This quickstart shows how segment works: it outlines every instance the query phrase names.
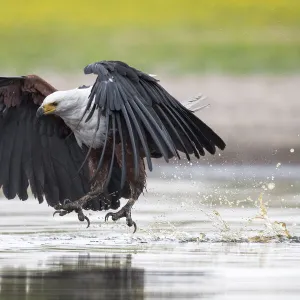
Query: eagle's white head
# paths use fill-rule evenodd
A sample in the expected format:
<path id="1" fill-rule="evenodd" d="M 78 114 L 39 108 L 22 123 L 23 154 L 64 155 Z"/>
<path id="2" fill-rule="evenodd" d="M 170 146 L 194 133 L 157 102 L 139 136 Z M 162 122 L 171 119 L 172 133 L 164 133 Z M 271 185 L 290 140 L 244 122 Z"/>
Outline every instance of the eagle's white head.
<path id="1" fill-rule="evenodd" d="M 90 88 L 80 88 L 72 90 L 54 92 L 45 98 L 42 104 L 37 111 L 36 115 L 39 117 L 45 115 L 55 114 L 62 118 L 67 126 L 72 130 L 79 146 L 83 144 L 96 148 L 102 144 L 105 139 L 106 125 L 105 117 L 101 117 L 99 124 L 98 114 L 93 114 L 88 122 L 81 122 L 84 113 L 88 103 L 91 90 L 91 86 Z M 97 135 L 94 133 L 97 128 Z"/>
<path id="2" fill-rule="evenodd" d="M 88 97 L 90 93 L 90 88 L 84 89 L 80 89 L 76 89 L 63 91 L 57 91 L 53 93 L 46 97 L 37 112 L 37 117 L 44 115 L 55 114 L 63 118 L 65 117 L 78 115 L 83 112 L 86 106 L 88 101 Z"/>

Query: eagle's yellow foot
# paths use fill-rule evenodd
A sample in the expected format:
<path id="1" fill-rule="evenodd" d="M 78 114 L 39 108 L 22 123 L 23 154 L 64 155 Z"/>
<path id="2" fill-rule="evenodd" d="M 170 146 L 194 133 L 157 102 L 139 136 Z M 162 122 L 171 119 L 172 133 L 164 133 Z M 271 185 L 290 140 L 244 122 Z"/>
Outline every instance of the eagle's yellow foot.
<path id="1" fill-rule="evenodd" d="M 129 227 L 130 227 L 134 226 L 134 230 L 133 233 L 135 233 L 137 229 L 137 227 L 136 223 L 132 220 L 131 215 L 131 211 L 132 205 L 128 205 L 128 203 L 118 211 L 116 213 L 112 213 L 112 212 L 106 214 L 105 218 L 105 222 L 108 221 L 109 217 L 111 217 L 113 221 L 116 221 L 120 219 L 121 218 L 126 218 L 126 222 Z"/>
<path id="2" fill-rule="evenodd" d="M 64 202 L 64 204 L 59 204 L 54 207 L 56 209 L 53 215 L 58 214 L 61 216 L 63 216 L 74 211 L 77 213 L 78 217 L 79 220 L 82 221 L 86 220 L 88 224 L 87 227 L 87 229 L 90 225 L 90 221 L 88 217 L 83 214 L 82 208 L 79 204 L 75 202 L 71 202 L 70 200 L 66 199 Z"/>

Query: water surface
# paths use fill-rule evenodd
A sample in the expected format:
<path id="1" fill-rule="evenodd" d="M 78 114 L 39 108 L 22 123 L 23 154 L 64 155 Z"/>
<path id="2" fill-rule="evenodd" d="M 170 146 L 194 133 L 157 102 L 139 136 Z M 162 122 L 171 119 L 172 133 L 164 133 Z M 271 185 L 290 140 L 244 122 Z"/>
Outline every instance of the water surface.
<path id="1" fill-rule="evenodd" d="M 1 199 L 0 224 L 1 228 L 0 243 L 0 299 L 254 299 L 298 299 L 300 292 L 299 280 L 300 276 L 299 212 L 300 174 L 294 166 L 250 166 L 194 167 L 158 168 L 157 172 L 149 176 L 148 191 L 138 202 L 133 212 L 133 217 L 139 228 L 136 234 L 132 235 L 132 230 L 127 228 L 124 221 L 104 223 L 104 213 L 88 213 L 92 223 L 88 230 L 73 214 L 63 217 L 52 217 L 53 210 L 45 204 L 39 205 L 33 198 L 25 202 Z"/>

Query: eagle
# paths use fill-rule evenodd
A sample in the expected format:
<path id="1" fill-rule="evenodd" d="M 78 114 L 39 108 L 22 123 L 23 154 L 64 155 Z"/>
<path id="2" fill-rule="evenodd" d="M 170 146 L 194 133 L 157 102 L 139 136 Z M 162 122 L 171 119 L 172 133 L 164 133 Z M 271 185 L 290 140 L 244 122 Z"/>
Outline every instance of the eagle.
<path id="1" fill-rule="evenodd" d="M 12 77 L 0 77 L 0 186 L 6 199 L 12 199 L 17 196 L 24 201 L 29 197 L 27 192 L 29 185 L 34 197 L 41 203 L 45 198 L 48 204 L 55 209 L 54 213 L 63 216 L 72 212 L 77 213 L 79 220 L 91 223 L 83 211 L 91 209 L 95 211 L 108 210 L 117 210 L 120 206 L 120 198 L 128 199 L 127 203 L 117 211 L 106 213 L 105 222 L 110 217 L 115 221 L 124 217 L 128 226 L 134 228 L 134 233 L 137 227 L 131 216 L 131 209 L 146 186 L 146 166 L 151 172 L 154 158 L 163 158 L 167 163 L 174 157 L 179 159 L 183 154 L 189 161 L 192 155 L 199 159 L 206 151 L 212 155 L 216 153 L 216 148 L 223 150 L 226 146 L 223 140 L 188 108 L 179 102 L 164 89 L 153 75 L 149 75 L 120 61 L 101 61 L 87 65 L 84 69 L 84 74 L 95 74 L 96 78 L 93 86 L 82 86 L 71 90 L 59 91 L 43 79 L 36 75 Z"/>

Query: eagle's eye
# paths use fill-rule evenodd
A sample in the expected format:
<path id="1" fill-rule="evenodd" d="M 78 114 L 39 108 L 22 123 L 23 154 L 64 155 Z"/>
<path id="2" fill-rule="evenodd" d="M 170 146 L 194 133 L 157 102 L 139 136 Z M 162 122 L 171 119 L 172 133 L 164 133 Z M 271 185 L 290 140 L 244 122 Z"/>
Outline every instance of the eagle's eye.
<path id="1" fill-rule="evenodd" d="M 58 102 L 53 102 L 52 104 L 53 106 L 57 106 L 58 104 Z"/>

